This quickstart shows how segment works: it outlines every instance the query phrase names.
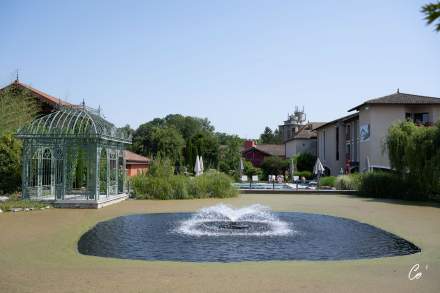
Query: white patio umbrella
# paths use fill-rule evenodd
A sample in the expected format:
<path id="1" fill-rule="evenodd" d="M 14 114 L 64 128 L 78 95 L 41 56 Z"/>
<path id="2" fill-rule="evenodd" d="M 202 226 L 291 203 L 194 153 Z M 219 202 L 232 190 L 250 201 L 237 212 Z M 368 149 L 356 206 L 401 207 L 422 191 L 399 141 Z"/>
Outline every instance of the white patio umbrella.
<path id="1" fill-rule="evenodd" d="M 200 163 L 199 156 L 197 155 L 194 169 L 195 175 L 195 176 L 199 176 L 201 173 Z"/>
<path id="2" fill-rule="evenodd" d="M 371 171 L 371 166 L 369 156 L 366 156 L 366 170 L 367 172 Z"/>
<path id="3" fill-rule="evenodd" d="M 314 174 L 319 176 L 323 174 L 324 174 L 325 169 L 324 168 L 319 158 L 317 158 L 313 171 Z"/>
<path id="4" fill-rule="evenodd" d="M 290 162 L 290 172 L 291 178 L 293 178 L 295 170 L 294 162 L 293 157 Z"/>
<path id="5" fill-rule="evenodd" d="M 199 160 L 200 166 L 200 174 L 203 174 L 204 170 L 204 168 L 203 159 L 201 155 Z"/>
<path id="6" fill-rule="evenodd" d="M 240 158 L 240 175 L 242 175 L 244 170 L 244 165 L 243 160 L 244 159 Z"/>
<path id="7" fill-rule="evenodd" d="M 317 189 L 321 188 L 320 187 L 320 179 L 321 175 L 323 175 L 325 170 L 319 158 L 317 158 L 317 160 L 315 164 L 313 172 L 318 178 L 318 184 Z"/>

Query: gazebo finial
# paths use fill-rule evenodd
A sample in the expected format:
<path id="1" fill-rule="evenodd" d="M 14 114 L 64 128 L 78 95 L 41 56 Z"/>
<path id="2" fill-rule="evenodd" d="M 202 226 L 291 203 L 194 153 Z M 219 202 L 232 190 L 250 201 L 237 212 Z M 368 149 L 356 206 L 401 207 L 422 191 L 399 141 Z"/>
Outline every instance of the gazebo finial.
<path id="1" fill-rule="evenodd" d="M 84 109 L 85 109 L 85 101 L 83 97 L 83 100 L 81 104 Z"/>

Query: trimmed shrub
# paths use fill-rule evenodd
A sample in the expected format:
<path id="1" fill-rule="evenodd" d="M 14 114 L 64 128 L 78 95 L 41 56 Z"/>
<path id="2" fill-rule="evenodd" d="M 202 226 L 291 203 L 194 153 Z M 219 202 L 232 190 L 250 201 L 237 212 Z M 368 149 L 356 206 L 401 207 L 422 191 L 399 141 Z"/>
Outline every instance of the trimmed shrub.
<path id="1" fill-rule="evenodd" d="M 358 190 L 361 180 L 361 175 L 359 174 L 352 174 L 348 175 L 343 175 L 336 177 L 335 184 L 335 188 L 339 190 Z"/>
<path id="2" fill-rule="evenodd" d="M 324 177 L 321 177 L 319 183 L 321 187 L 324 186 L 326 186 L 335 187 L 336 183 L 336 177 L 334 176 L 328 176 Z"/>
<path id="3" fill-rule="evenodd" d="M 371 172 L 362 175 L 362 179 L 360 182 L 359 189 L 360 193 L 366 195 L 374 197 L 387 198 L 395 198 L 412 200 L 421 199 L 427 199 L 428 195 L 423 193 L 418 190 L 422 190 L 417 187 L 417 182 L 413 182 L 402 177 L 395 173 L 389 172 Z"/>
<path id="4" fill-rule="evenodd" d="M 316 156 L 313 155 L 309 153 L 300 153 L 296 158 L 296 165 L 298 170 L 303 171 L 308 171 L 312 172 L 313 170 L 314 165 L 316 161 Z"/>
<path id="5" fill-rule="evenodd" d="M 313 175 L 311 171 L 296 171 L 298 172 L 294 172 L 294 176 L 305 177 L 306 179 L 310 179 L 314 176 Z"/>
<path id="6" fill-rule="evenodd" d="M 262 175 L 265 180 L 267 180 L 268 176 L 271 175 L 284 175 L 284 173 L 288 170 L 290 162 L 287 160 L 277 157 L 272 156 L 270 157 L 266 157 L 261 165 Z"/>

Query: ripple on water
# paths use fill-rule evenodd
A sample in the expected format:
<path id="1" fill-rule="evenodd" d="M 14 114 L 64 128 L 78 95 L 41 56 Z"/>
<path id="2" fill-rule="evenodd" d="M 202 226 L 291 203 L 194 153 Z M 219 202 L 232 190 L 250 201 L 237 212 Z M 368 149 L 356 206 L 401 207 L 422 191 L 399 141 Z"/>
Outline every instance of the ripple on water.
<path id="1" fill-rule="evenodd" d="M 100 223 L 83 235 L 78 243 L 78 249 L 81 254 L 130 259 L 185 261 L 207 261 L 222 262 L 264 260 L 341 260 L 403 255 L 421 252 L 417 246 L 393 234 L 373 226 L 348 219 L 324 215 L 288 212 L 282 213 L 273 213 L 266 206 L 255 205 L 239 209 L 234 209 L 224 204 L 200 210 L 198 213 L 179 213 L 132 215 L 120 217 Z M 235 223 L 236 227 L 230 226 Z"/>

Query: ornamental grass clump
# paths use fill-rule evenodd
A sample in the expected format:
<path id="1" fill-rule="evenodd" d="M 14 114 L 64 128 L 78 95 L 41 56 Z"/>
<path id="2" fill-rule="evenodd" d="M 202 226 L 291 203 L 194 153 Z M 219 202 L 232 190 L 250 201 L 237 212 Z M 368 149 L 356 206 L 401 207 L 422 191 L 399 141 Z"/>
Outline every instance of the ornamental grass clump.
<path id="1" fill-rule="evenodd" d="M 338 190 L 358 190 L 361 180 L 361 175 L 359 174 L 350 174 L 348 175 L 341 175 L 337 177 L 336 176 L 335 184 L 335 188 Z"/>
<path id="2" fill-rule="evenodd" d="M 233 180 L 227 175 L 221 172 L 211 170 L 198 177 L 190 177 L 182 175 L 174 175 L 174 168 L 168 159 L 156 159 L 153 163 L 148 173 L 140 174 L 131 178 L 131 183 L 133 194 L 136 199 L 159 199 L 163 200 L 172 199 L 183 199 L 200 198 L 217 197 L 222 198 L 236 196 L 239 192 L 233 185 Z"/>
<path id="3" fill-rule="evenodd" d="M 211 197 L 220 198 L 233 197 L 237 195 L 238 193 L 237 189 L 232 185 L 232 178 L 225 174 L 214 170 L 210 170 L 210 171 L 200 176 L 194 178 L 192 186 L 193 186 L 195 193 L 202 197 Z"/>

